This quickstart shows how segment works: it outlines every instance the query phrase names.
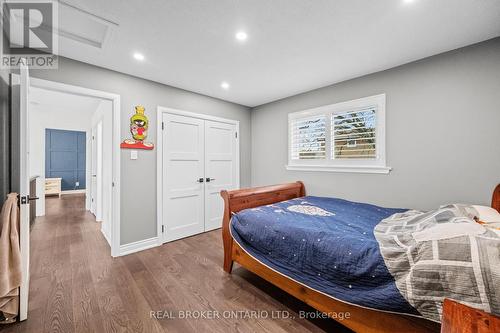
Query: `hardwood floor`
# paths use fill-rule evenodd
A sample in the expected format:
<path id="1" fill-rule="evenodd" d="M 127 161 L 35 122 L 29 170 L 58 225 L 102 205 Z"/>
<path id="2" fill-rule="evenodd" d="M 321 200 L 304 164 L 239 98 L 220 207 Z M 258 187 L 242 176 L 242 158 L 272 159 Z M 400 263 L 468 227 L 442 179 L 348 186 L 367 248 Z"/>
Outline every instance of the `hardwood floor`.
<path id="1" fill-rule="evenodd" d="M 149 250 L 114 259 L 110 255 L 110 249 L 100 231 L 100 225 L 84 207 L 84 197 L 75 195 L 46 199 L 47 216 L 37 219 L 31 233 L 31 257 L 30 298 L 28 320 L 14 325 L 0 325 L 1 332 L 147 332 L 350 332 L 346 328 L 329 319 L 306 320 L 299 317 L 299 310 L 314 313 L 313 309 L 237 265 L 230 276 L 222 270 L 223 255 L 221 234 L 218 230 L 177 241 Z M 189 311 L 193 314 L 219 315 L 220 319 L 184 319 L 178 318 Z M 151 311 L 164 311 L 156 314 L 157 318 L 168 314 L 176 319 L 156 319 L 151 317 Z M 245 311 L 258 311 L 261 318 L 254 319 L 258 313 Z M 268 318 L 279 315 L 289 318 Z"/>

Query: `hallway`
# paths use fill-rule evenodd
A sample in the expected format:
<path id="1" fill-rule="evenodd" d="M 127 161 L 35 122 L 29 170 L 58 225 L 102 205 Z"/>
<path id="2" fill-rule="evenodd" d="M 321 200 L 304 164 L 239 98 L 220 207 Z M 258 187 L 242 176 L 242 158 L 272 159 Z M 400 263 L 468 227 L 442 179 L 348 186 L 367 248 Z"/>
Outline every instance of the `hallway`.
<path id="1" fill-rule="evenodd" d="M 347 331 L 332 320 L 317 320 L 313 322 L 298 318 L 298 311 L 312 311 L 309 307 L 242 268 L 236 267 L 231 276 L 223 272 L 221 264 L 222 256 L 220 230 L 198 235 L 145 251 L 114 259 L 110 255 L 110 249 L 100 231 L 100 225 L 85 208 L 84 195 L 65 195 L 60 199 L 47 197 L 47 215 L 36 220 L 31 233 L 31 272 L 28 320 L 11 326 L 0 326 L 0 332 L 65 332 L 193 332 L 197 331 L 214 332 L 320 332 L 324 330 L 339 332 Z M 257 319 L 152 319 L 149 311 L 171 311 L 175 314 L 185 310 L 196 311 L 262 311 L 288 314 L 297 318 L 273 319 L 269 318 Z"/>

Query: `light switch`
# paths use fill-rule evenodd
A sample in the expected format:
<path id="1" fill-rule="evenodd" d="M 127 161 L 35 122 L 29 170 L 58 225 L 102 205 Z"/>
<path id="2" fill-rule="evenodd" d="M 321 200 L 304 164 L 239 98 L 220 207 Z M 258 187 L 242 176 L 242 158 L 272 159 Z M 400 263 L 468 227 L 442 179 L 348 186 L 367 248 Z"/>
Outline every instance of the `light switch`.
<path id="1" fill-rule="evenodd" d="M 131 150 L 130 153 L 130 159 L 133 160 L 137 160 L 138 158 L 138 151 L 134 150 Z"/>

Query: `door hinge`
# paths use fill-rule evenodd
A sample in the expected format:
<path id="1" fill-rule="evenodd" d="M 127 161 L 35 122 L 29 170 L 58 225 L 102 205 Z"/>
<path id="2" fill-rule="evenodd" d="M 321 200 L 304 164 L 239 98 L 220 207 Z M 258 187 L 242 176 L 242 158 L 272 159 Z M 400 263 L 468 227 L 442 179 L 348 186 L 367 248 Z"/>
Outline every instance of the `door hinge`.
<path id="1" fill-rule="evenodd" d="M 164 233 L 164 225 L 162 225 L 161 228 L 161 232 Z"/>
<path id="2" fill-rule="evenodd" d="M 235 132 L 235 138 L 238 138 L 238 132 Z"/>
<path id="3" fill-rule="evenodd" d="M 29 203 L 28 202 L 28 196 L 21 196 L 20 199 L 20 203 L 21 205 Z"/>
<path id="4" fill-rule="evenodd" d="M 112 187 L 115 187 L 115 183 L 113 181 L 112 183 Z"/>
<path id="5" fill-rule="evenodd" d="M 164 130 L 164 122 L 162 122 L 162 130 Z"/>

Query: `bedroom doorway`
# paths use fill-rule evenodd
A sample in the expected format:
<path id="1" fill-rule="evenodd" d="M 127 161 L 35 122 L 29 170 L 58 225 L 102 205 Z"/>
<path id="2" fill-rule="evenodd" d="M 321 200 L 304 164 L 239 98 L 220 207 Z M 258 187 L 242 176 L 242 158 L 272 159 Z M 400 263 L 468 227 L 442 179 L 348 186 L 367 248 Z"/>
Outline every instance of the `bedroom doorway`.
<path id="1" fill-rule="evenodd" d="M 37 207 L 37 216 L 45 216 L 45 196 L 53 191 L 63 197 L 70 194 L 80 195 L 84 209 L 93 214 L 95 221 L 101 223 L 100 228 L 103 235 L 110 246 L 112 256 L 119 255 L 119 188 L 119 144 L 114 143 L 119 140 L 119 95 L 38 79 L 30 79 L 30 92 L 29 129 L 32 139 L 29 144 L 31 157 L 30 162 L 30 176 L 38 176 L 37 185 L 37 196 L 41 198 L 39 207 Z M 43 131 L 46 140 L 38 140 Z M 47 149 L 41 148 L 44 143 Z M 46 151 L 42 155 L 39 151 Z"/>
<path id="2" fill-rule="evenodd" d="M 239 189 L 239 122 L 232 120 L 159 107 L 158 112 L 158 131 L 159 135 L 158 144 L 158 233 L 161 244 L 222 227 L 223 201 L 220 195 L 222 189 Z"/>
<path id="3" fill-rule="evenodd" d="M 119 186 L 120 172 L 120 130 L 119 126 L 120 112 L 120 95 L 30 77 L 28 86 L 27 109 L 27 129 L 29 136 L 23 137 L 29 155 L 22 155 L 28 166 L 27 177 L 31 179 L 36 178 L 37 187 L 36 192 L 37 199 L 36 216 L 45 216 L 45 202 L 46 188 L 58 195 L 50 198 L 66 197 L 70 194 L 81 197 L 83 211 L 92 211 L 96 221 L 101 222 L 100 228 L 111 249 L 111 256 L 120 256 L 119 224 L 120 206 Z M 52 148 L 46 151 L 47 137 Z M 78 148 L 72 149 L 72 143 L 77 144 Z M 17 75 L 13 74 L 14 80 L 19 80 Z M 72 132 L 80 132 L 73 137 Z M 56 207 L 60 204 L 52 204 L 51 207 Z M 91 165 L 97 166 L 94 170 Z M 70 201 L 75 202 L 74 198 Z"/>

